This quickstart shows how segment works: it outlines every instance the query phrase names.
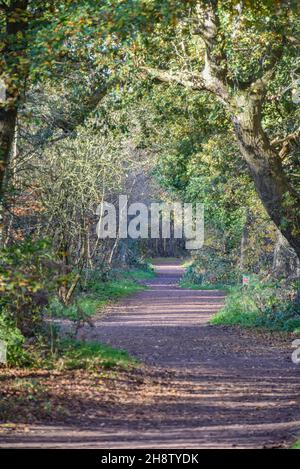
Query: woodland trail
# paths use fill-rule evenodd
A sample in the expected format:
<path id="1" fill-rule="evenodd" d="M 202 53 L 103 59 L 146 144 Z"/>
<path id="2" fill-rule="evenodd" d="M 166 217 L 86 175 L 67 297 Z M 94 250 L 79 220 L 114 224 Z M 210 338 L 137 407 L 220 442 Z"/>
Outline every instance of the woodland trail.
<path id="1" fill-rule="evenodd" d="M 85 336 L 127 350 L 145 363 L 144 369 L 122 374 L 114 379 L 108 379 L 105 384 L 105 392 L 92 387 L 85 399 L 82 414 L 62 422 L 32 425 L 29 431 L 0 436 L 0 447 L 127 448 L 245 448 L 286 447 L 300 431 L 300 366 L 291 362 L 291 337 L 284 334 L 245 331 L 237 328 L 208 325 L 208 318 L 222 306 L 224 299 L 223 292 L 210 290 L 202 291 L 182 289 L 177 286 L 183 270 L 178 261 L 157 264 L 157 277 L 147 282 L 149 289 L 137 293 L 113 306 L 104 317 L 96 318 L 95 328 L 82 331 Z"/>

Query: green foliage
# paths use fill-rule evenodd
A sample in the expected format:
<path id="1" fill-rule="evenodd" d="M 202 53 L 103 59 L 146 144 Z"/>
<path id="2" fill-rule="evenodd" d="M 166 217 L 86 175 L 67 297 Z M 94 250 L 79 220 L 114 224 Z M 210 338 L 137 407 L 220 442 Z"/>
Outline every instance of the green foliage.
<path id="1" fill-rule="evenodd" d="M 131 264 L 129 269 L 123 269 L 113 268 L 109 274 L 109 278 L 114 279 L 127 279 L 137 281 L 141 280 L 145 280 L 153 278 L 155 274 L 153 266 L 150 261 L 144 259 L 140 257 L 136 257 Z"/>
<path id="2" fill-rule="evenodd" d="M 5 311 L 2 310 L 0 314 L 0 339 L 6 342 L 7 350 L 7 364 L 15 366 L 27 366 L 31 364 L 32 360 L 28 351 L 24 349 L 25 339 L 21 332 L 16 326 L 14 322 L 6 316 Z"/>
<path id="3" fill-rule="evenodd" d="M 196 284 L 191 281 L 187 280 L 182 280 L 180 283 L 180 287 L 185 289 L 198 290 L 217 290 L 224 291 L 224 292 L 228 291 L 230 287 L 227 285 L 217 283 L 209 284 Z"/>
<path id="4" fill-rule="evenodd" d="M 244 327 L 249 327 L 266 328 L 272 330 L 291 332 L 295 332 L 300 326 L 300 305 L 292 301 L 294 290 L 292 287 L 289 291 L 287 286 L 275 281 L 263 281 L 253 275 L 249 286 L 236 286 L 231 288 L 229 293 L 226 298 L 224 308 L 214 315 L 211 321 L 212 324 L 240 325 Z"/>
<path id="5" fill-rule="evenodd" d="M 224 286 L 236 283 L 238 279 L 238 274 L 235 268 L 234 261 L 223 253 L 219 252 L 216 249 L 205 247 L 200 250 L 192 264 L 187 267 L 181 282 L 181 286 L 185 287 L 189 285 L 201 286 Z"/>
<path id="6" fill-rule="evenodd" d="M 213 243 L 209 242 L 208 246 L 217 245 L 219 251 L 216 255 L 226 263 L 236 268 L 239 262 L 241 237 L 247 218 L 247 212 L 251 213 L 251 222 L 248 228 L 249 233 L 248 254 L 245 263 L 250 270 L 257 271 L 262 264 L 270 262 L 273 235 L 271 222 L 257 196 L 245 163 L 239 156 L 239 151 L 235 142 L 228 116 L 213 97 L 206 95 L 193 95 L 184 90 L 172 86 L 148 91 L 141 104 L 147 108 L 147 122 L 143 122 L 143 116 L 140 117 L 143 125 L 143 130 L 140 145 L 159 147 L 159 153 L 154 173 L 159 183 L 165 190 L 170 198 L 186 202 L 203 203 L 205 208 L 205 241 L 207 245 L 207 236 L 214 236 Z"/>
<path id="7" fill-rule="evenodd" d="M 207 230 L 212 239 L 187 270 L 182 282 L 183 286 L 208 288 L 234 284 L 239 278 L 241 268 L 254 273 L 270 262 L 273 246 L 272 229 L 255 192 L 246 163 L 240 157 L 227 110 L 209 93 L 191 92 L 173 85 L 156 87 L 141 74 L 141 65 L 157 66 L 196 79 L 203 67 L 205 47 L 201 33 L 196 32 L 199 21 L 198 2 L 162 1 L 50 1 L 23 2 L 23 11 L 10 1 L 0 11 L 2 50 L 1 74 L 8 100 L 0 105 L 2 113 L 19 106 L 19 95 L 27 98 L 18 117 L 17 159 L 16 163 L 20 195 L 30 189 L 42 207 L 29 231 L 50 235 L 54 250 L 64 265 L 63 274 L 52 262 L 47 245 L 28 241 L 3 249 L 0 265 L 0 309 L 1 327 L 11 342 L 10 352 L 21 350 L 24 337 L 34 336 L 42 325 L 43 311 L 59 282 L 64 282 L 64 293 L 73 292 L 69 284 L 94 263 L 96 272 L 82 281 L 80 294 L 72 305 L 64 307 L 56 300 L 51 300 L 49 311 L 52 316 L 77 319 L 80 314 L 90 317 L 108 302 L 142 288 L 135 282 L 152 277 L 152 271 L 108 272 L 109 244 L 95 242 L 93 236 L 94 206 L 105 198 L 114 201 L 118 192 L 131 186 L 131 176 L 141 169 L 142 152 L 159 159 L 155 169 L 156 178 L 169 195 L 183 201 L 204 203 Z M 297 66 L 299 19 L 293 2 L 279 7 L 277 2 L 245 2 L 239 11 L 235 1 L 214 2 L 221 23 L 212 54 L 216 58 L 219 75 L 227 74 L 226 82 L 232 95 L 247 88 L 251 81 L 261 77 L 271 64 L 273 55 L 279 55 L 272 78 L 267 85 L 261 124 L 270 140 L 283 137 L 298 128 L 299 108 L 291 99 Z M 243 322 L 272 324 L 276 327 L 297 328 L 298 318 L 294 305 L 277 297 L 276 288 L 252 284 L 247 291 L 239 288 L 228 296 L 234 307 L 226 312 L 231 321 L 243 311 Z M 299 144 L 295 140 L 282 160 L 285 175 L 297 191 L 299 187 Z M 239 266 L 241 240 L 248 208 L 251 212 L 251 232 L 248 236 L 248 258 Z M 4 146 L 13 139 L 15 128 L 12 124 L 9 135 L 4 135 Z M 137 256 L 131 253 L 126 261 L 139 268 Z M 286 192 L 282 209 L 294 203 Z M 1 170 L 7 166 L 12 174 L 16 168 L 1 164 Z M 282 143 L 274 143 L 273 148 L 279 151 Z M 290 222 L 282 216 L 282 228 Z M 11 34 L 7 34 L 6 23 L 11 27 Z M 75 294 L 80 290 L 73 281 Z M 12 233 L 17 222 L 13 218 Z"/>
<path id="8" fill-rule="evenodd" d="M 131 278 L 136 281 L 152 279 L 155 275 L 153 268 L 150 268 L 146 270 L 140 269 L 133 269 L 127 272 L 128 277 Z"/>
<path id="9" fill-rule="evenodd" d="M 48 310 L 48 314 L 52 317 L 63 318 L 67 318 L 73 320 L 77 320 L 81 312 L 86 316 L 90 317 L 101 311 L 107 304 L 118 299 L 146 288 L 137 281 L 150 278 L 154 275 L 150 270 L 133 269 L 128 271 L 120 270 L 114 270 L 110 272 L 108 280 L 103 281 L 103 277 L 101 272 L 93 271 L 89 272 L 88 277 L 84 285 L 84 292 L 80 294 L 70 306 L 64 306 L 56 297 L 51 300 Z"/>
<path id="10" fill-rule="evenodd" d="M 56 297 L 51 300 L 49 305 L 47 309 L 47 314 L 51 318 L 64 318 L 72 320 L 77 320 L 80 314 L 79 309 L 83 311 L 84 315 L 90 317 L 96 313 L 100 306 L 100 301 L 92 297 L 87 296 L 80 299 L 72 304 L 68 306 L 63 305 L 61 301 Z"/>
<path id="11" fill-rule="evenodd" d="M 57 274 L 53 274 L 53 267 L 48 242 L 41 240 L 34 242 L 25 240 L 8 247 L 1 249 L 0 272 L 0 289 L 1 293 L 0 304 L 0 314 L 4 311 L 7 316 L 12 320 L 17 328 L 21 330 L 24 335 L 29 336 L 34 334 L 41 324 L 43 308 L 48 304 L 48 296 L 55 287 L 58 278 Z"/>
<path id="12" fill-rule="evenodd" d="M 300 449 L 300 437 L 293 445 L 291 449 Z"/>
<path id="13" fill-rule="evenodd" d="M 57 334 L 54 326 L 50 323 L 50 331 L 44 322 L 44 316 L 69 319 L 81 324 L 112 301 L 145 288 L 139 282 L 140 280 L 150 278 L 154 275 L 150 265 L 144 264 L 143 269 L 117 270 L 110 273 L 107 281 L 103 281 L 103 273 L 99 271 L 89 271 L 83 289 L 71 306 L 64 306 L 54 294 L 57 287 L 65 277 L 57 272 L 57 264 L 52 261 L 48 243 L 43 241 L 32 242 L 24 241 L 2 250 L 2 256 L 0 265 L 1 283 L 0 314 L 0 338 L 7 343 L 8 366 L 43 366 L 42 361 L 51 362 Z"/>
<path id="14" fill-rule="evenodd" d="M 59 369 L 81 369 L 114 368 L 116 367 L 124 369 L 137 364 L 136 360 L 130 357 L 128 353 L 97 342 L 83 342 L 76 340 L 69 339 L 63 340 L 56 338 L 50 350 L 49 338 L 41 337 L 41 341 L 36 341 L 35 344 L 28 345 L 24 337 L 16 326 L 1 313 L 0 320 L 0 339 L 5 341 L 7 345 L 7 365 L 15 367 L 24 367 Z"/>
<path id="15" fill-rule="evenodd" d="M 58 346 L 55 359 L 55 367 L 59 369 L 86 369 L 91 370 L 99 368 L 119 368 L 126 369 L 131 366 L 134 366 L 138 364 L 137 360 L 133 359 L 126 351 L 120 350 L 98 342 L 86 342 L 71 340 L 64 340 L 59 343 Z"/>
<path id="16" fill-rule="evenodd" d="M 106 282 L 95 281 L 95 279 L 87 281 L 86 287 L 88 291 L 97 296 L 104 304 L 111 300 L 117 299 L 121 297 L 126 296 L 130 294 L 143 288 L 142 286 L 132 279 L 127 277 L 135 274 L 125 271 L 122 275 L 118 275 L 118 278 L 110 280 Z"/>

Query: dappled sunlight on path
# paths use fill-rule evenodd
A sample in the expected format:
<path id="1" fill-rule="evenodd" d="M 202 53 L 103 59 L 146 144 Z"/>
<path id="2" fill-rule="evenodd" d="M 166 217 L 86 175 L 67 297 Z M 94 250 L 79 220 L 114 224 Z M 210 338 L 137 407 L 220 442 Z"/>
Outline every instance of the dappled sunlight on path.
<path id="1" fill-rule="evenodd" d="M 215 290 L 198 291 L 179 288 L 178 283 L 183 272 L 178 260 L 168 264 L 162 263 L 156 266 L 157 276 L 147 283 L 148 288 L 112 306 L 105 316 L 96 318 L 94 329 L 87 328 L 82 331 L 83 338 L 103 342 L 128 351 L 147 365 L 140 370 L 121 374 L 105 383 L 105 389 L 95 387 L 91 393 L 86 385 L 78 392 L 73 391 L 72 405 L 81 411 L 62 424 L 32 426 L 29 432 L 0 437 L 0 446 L 31 447 L 98 448 L 253 448 L 286 446 L 300 430 L 300 367 L 291 362 L 291 339 L 288 335 L 246 331 L 235 328 L 208 325 L 208 320 L 224 303 L 224 294 Z"/>

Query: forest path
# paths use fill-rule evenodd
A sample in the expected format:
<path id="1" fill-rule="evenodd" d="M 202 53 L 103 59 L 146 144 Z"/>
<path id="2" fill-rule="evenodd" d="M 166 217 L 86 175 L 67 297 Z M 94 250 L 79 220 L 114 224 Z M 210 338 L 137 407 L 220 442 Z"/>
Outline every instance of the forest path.
<path id="1" fill-rule="evenodd" d="M 147 282 L 149 289 L 140 292 L 114 305 L 104 317 L 96 318 L 94 329 L 87 329 L 82 332 L 90 339 L 97 340 L 127 350 L 146 364 L 142 371 L 134 371 L 132 375 L 124 373 L 114 379 L 108 379 L 106 392 L 110 397 L 106 398 L 102 390 L 98 396 L 93 387 L 84 402 L 84 414 L 65 422 L 31 426 L 29 432 L 0 437 L 0 447 L 126 448 L 244 448 L 283 447 L 290 443 L 300 430 L 300 367 L 291 362 L 291 337 L 287 335 L 246 331 L 238 328 L 210 326 L 207 321 L 223 304 L 224 296 L 222 292 L 181 289 L 177 286 L 184 269 L 177 260 L 156 265 L 157 277 Z"/>

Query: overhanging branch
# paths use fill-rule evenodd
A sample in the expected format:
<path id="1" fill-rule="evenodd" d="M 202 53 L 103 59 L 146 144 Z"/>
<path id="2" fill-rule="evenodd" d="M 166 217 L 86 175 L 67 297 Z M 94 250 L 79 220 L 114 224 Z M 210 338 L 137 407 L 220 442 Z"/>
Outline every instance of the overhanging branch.
<path id="1" fill-rule="evenodd" d="M 170 71 L 148 67 L 140 67 L 141 70 L 147 74 L 151 78 L 160 82 L 177 84 L 190 89 L 198 91 L 206 90 L 207 88 L 201 76 L 191 75 L 187 76 L 186 74 L 175 71 Z"/>
<path id="2" fill-rule="evenodd" d="M 274 147 L 278 147 L 276 146 L 281 145 L 281 149 L 280 150 L 279 155 L 282 159 L 286 157 L 290 151 L 290 147 L 292 143 L 296 143 L 300 138 L 300 127 L 294 131 L 283 138 L 276 138 L 272 140 L 271 145 Z"/>

